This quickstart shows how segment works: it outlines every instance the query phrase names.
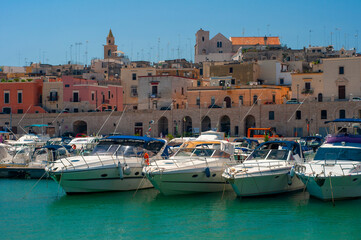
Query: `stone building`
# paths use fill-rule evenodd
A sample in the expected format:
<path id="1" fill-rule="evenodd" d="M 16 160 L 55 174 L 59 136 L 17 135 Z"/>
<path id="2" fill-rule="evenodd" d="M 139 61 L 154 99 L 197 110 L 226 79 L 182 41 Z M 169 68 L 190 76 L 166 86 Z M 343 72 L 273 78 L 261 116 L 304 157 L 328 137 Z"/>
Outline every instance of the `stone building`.
<path id="1" fill-rule="evenodd" d="M 141 110 L 146 109 L 161 110 L 165 110 L 174 108 L 177 109 L 186 109 L 187 89 L 190 87 L 196 86 L 197 80 L 195 79 L 176 76 L 157 75 L 155 76 L 149 76 L 139 77 L 139 82 L 138 109 Z"/>

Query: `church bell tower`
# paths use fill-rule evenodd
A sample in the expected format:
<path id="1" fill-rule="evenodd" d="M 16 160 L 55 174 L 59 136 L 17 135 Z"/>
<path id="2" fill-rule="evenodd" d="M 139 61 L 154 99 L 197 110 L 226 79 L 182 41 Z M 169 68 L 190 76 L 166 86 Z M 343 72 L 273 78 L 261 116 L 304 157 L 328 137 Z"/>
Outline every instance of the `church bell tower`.
<path id="1" fill-rule="evenodd" d="M 117 52 L 116 54 L 117 49 L 117 45 L 115 45 L 115 40 L 113 35 L 111 29 L 110 29 L 109 33 L 106 39 L 106 45 L 104 45 L 104 59 L 113 59 L 117 58 Z"/>

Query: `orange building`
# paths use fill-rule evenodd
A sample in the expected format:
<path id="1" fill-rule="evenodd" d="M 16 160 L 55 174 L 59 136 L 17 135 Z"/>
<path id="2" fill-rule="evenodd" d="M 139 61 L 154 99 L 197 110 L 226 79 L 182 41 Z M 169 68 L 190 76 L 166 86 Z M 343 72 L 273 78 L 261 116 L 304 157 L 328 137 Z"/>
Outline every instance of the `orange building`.
<path id="1" fill-rule="evenodd" d="M 285 100 L 290 98 L 290 88 L 285 86 L 267 85 L 248 85 L 246 86 L 227 87 L 221 86 L 217 86 L 195 87 L 188 88 L 187 92 L 187 96 L 188 108 L 228 108 L 244 106 L 251 106 L 254 104 L 282 104 Z"/>
<path id="2" fill-rule="evenodd" d="M 29 113 L 45 113 L 46 111 L 41 107 L 42 99 L 42 90 L 43 84 L 42 80 L 38 79 L 30 82 L 0 82 L 0 111 L 4 113 L 22 114 L 26 112 Z"/>

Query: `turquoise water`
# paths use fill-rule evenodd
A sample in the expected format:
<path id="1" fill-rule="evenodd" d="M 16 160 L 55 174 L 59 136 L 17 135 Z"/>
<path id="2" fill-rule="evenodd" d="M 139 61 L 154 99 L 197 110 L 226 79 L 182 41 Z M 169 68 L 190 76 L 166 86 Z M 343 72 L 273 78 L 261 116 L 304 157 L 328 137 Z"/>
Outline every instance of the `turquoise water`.
<path id="1" fill-rule="evenodd" d="M 316 199 L 309 199 L 308 193 L 298 193 L 259 198 L 238 199 L 232 192 L 226 193 L 222 200 L 222 193 L 166 197 L 159 194 L 154 189 L 138 191 L 136 195 L 132 192 L 124 192 L 69 196 L 65 195 L 55 182 L 48 180 L 42 180 L 33 190 L 29 192 L 37 180 L 16 180 L 0 179 L 0 239 L 131 239 L 213 239 L 240 238 L 264 239 L 360 239 L 361 207 L 361 200 L 338 201 L 334 208 L 330 202 L 322 202 Z"/>

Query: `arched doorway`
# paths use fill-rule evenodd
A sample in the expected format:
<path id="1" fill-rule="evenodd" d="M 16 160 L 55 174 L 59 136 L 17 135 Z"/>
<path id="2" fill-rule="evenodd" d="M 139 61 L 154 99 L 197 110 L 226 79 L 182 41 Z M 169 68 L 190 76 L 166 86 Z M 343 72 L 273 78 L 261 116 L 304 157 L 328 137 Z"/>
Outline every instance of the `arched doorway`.
<path id="1" fill-rule="evenodd" d="M 167 135 L 168 135 L 168 119 L 165 117 L 161 117 L 158 122 L 158 130 L 159 136 L 161 133 L 163 137 Z"/>
<path id="2" fill-rule="evenodd" d="M 226 115 L 225 115 L 220 118 L 220 131 L 225 133 L 226 136 L 230 136 L 231 132 L 230 131 L 230 118 Z"/>
<path id="3" fill-rule="evenodd" d="M 206 117 L 203 117 L 201 124 L 201 132 L 202 132 L 206 131 L 211 130 L 211 121 L 209 117 L 208 116 L 204 116 Z"/>
<path id="4" fill-rule="evenodd" d="M 248 115 L 245 120 L 245 136 L 247 136 L 248 127 L 249 128 L 256 127 L 256 124 L 255 117 L 251 115 Z"/>
<path id="5" fill-rule="evenodd" d="M 183 123 L 182 130 L 185 135 L 191 135 L 192 133 L 192 121 L 191 117 L 187 116 L 183 118 Z"/>
<path id="6" fill-rule="evenodd" d="M 227 97 L 224 98 L 224 102 L 226 102 L 226 108 L 231 108 L 231 98 L 227 96 Z"/>
<path id="7" fill-rule="evenodd" d="M 73 131 L 75 135 L 79 133 L 82 133 L 87 134 L 87 123 L 84 121 L 80 120 L 73 122 Z"/>

